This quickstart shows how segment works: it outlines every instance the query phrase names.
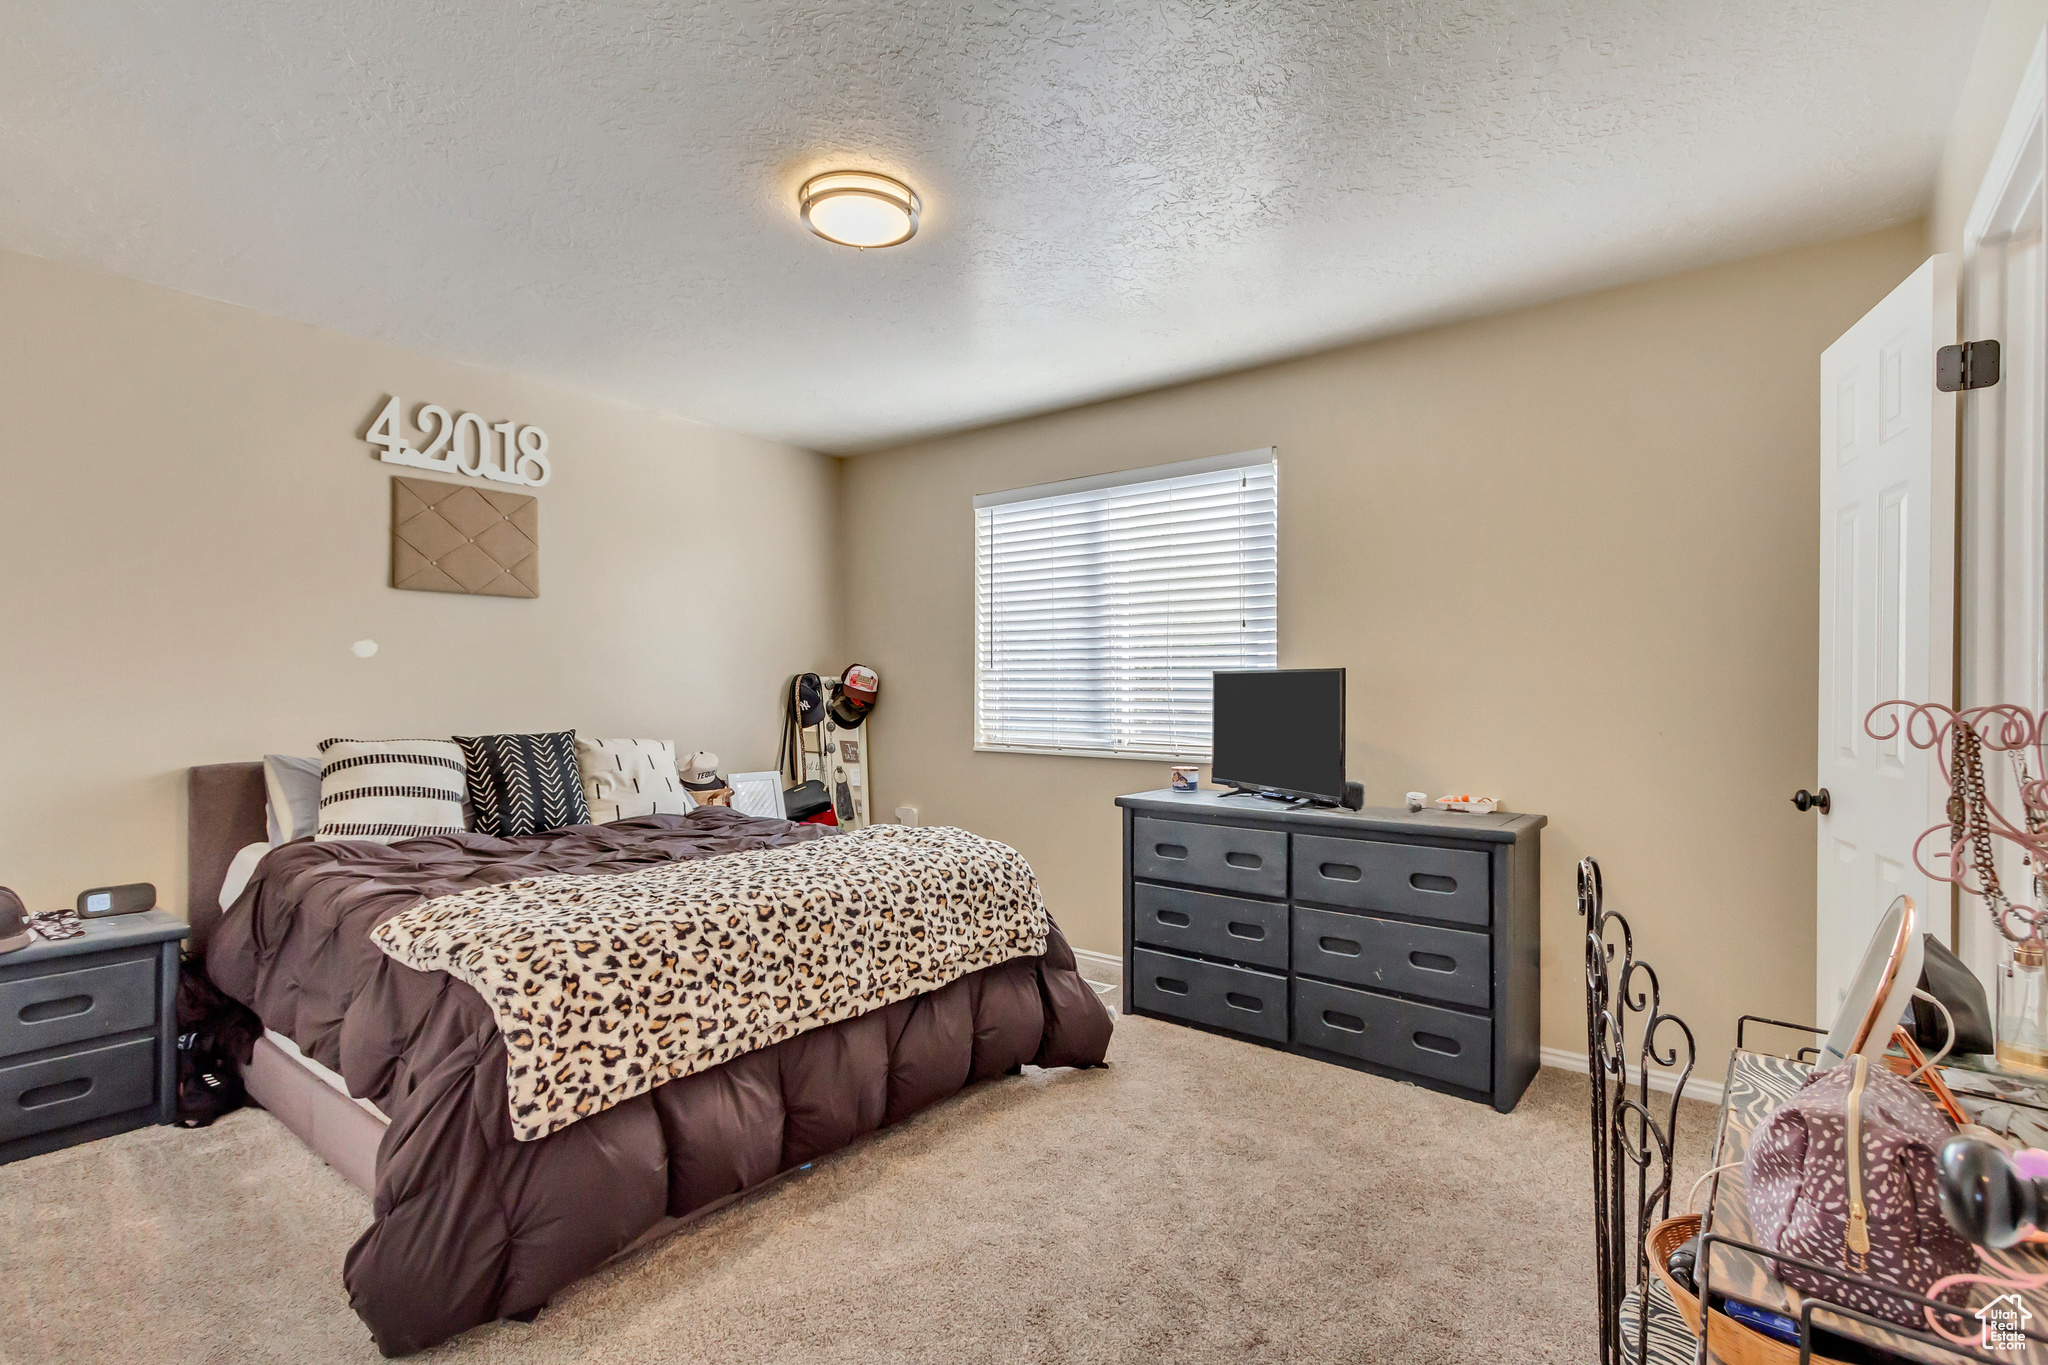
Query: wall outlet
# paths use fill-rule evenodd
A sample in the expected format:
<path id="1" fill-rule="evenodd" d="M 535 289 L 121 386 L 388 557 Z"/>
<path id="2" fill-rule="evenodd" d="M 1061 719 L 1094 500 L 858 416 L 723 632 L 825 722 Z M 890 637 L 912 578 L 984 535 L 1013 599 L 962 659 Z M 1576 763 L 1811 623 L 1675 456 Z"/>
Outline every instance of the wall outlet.
<path id="1" fill-rule="evenodd" d="M 919 812 L 917 807 L 906 805 L 895 808 L 894 814 L 899 825 L 914 827 L 919 825 Z"/>

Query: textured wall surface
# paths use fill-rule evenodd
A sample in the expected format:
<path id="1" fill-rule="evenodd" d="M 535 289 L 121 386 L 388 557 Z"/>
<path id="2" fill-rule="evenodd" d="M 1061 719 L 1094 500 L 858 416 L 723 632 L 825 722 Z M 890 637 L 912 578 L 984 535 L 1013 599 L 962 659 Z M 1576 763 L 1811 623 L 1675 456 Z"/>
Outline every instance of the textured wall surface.
<path id="1" fill-rule="evenodd" d="M 263 0 L 33 0 L 8 6 L 0 41 L 0 246 L 100 268 L 342 331 L 824 449 L 857 448 L 1896 222 L 1924 213 L 1937 153 L 1984 10 L 1982 0 L 1636 0 L 1444 0 L 880 5 L 854 0 L 474 4 L 435 0 L 280 5 Z M 908 247 L 862 255 L 810 238 L 794 215 L 794 189 L 808 174 L 845 163 L 901 173 L 926 195 L 926 230 Z"/>
<path id="2" fill-rule="evenodd" d="M 1544 1043 L 1583 1047 L 1583 977 L 1571 873 L 1583 854 L 1602 859 L 1612 906 L 1627 913 L 1664 982 L 1665 1002 L 1698 1030 L 1702 1060 L 1724 1055 L 1742 1011 L 1804 1021 L 1813 1012 L 1815 830 L 1785 799 L 1810 781 L 1816 742 L 1820 351 L 1921 263 L 1925 227 L 1912 224 L 846 461 L 844 495 L 851 546 L 846 645 L 884 678 L 875 720 L 879 809 L 916 805 L 926 822 L 960 824 L 1019 848 L 1042 876 L 1050 908 L 1077 946 L 1114 953 L 1121 945 L 1117 793 L 1166 786 L 1166 763 L 974 752 L 973 494 L 1274 444 L 1279 450 L 1279 661 L 1282 667 L 1346 667 L 1348 771 L 1372 805 L 1399 805 L 1404 791 L 1496 793 L 1514 810 L 1546 813 L 1542 870 Z M 1627 356 L 1625 384 L 1586 357 Z"/>
<path id="3" fill-rule="evenodd" d="M 742 772 L 773 765 L 783 685 L 794 670 L 829 666 L 839 653 L 830 582 L 841 461 L 73 267 L 0 250 L 0 408 L 8 425 L 0 519 L 0 878 L 38 910 L 67 906 L 87 886 L 151 880 L 174 910 L 184 902 L 184 768 L 278 752 L 306 755 L 326 736 L 393 737 L 572 729 L 588 735 L 674 739 L 681 749 L 709 748 Z M 400 591 L 389 587 L 393 473 L 359 437 L 387 393 L 544 427 L 555 474 L 535 495 L 546 556 L 538 599 Z M 370 659 L 350 652 L 364 638 L 381 645 Z"/>

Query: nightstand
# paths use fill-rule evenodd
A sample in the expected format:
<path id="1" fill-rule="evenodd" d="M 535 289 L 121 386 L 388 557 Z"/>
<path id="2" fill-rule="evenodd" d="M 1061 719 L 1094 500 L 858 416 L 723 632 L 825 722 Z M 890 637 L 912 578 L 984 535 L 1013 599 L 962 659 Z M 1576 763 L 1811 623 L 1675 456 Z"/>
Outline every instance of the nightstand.
<path id="1" fill-rule="evenodd" d="M 0 1165 L 148 1124 L 174 1121 L 177 1101 L 176 1008 L 180 944 L 189 931 L 185 922 L 159 908 L 142 913 L 85 921 L 85 934 L 59 942 L 39 938 L 27 948 L 0 956 Z"/>

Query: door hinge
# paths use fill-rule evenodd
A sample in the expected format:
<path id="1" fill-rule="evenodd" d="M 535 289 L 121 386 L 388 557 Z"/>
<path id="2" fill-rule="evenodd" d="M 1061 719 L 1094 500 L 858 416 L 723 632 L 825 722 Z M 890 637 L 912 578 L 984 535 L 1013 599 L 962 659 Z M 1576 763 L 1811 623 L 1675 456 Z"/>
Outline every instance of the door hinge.
<path id="1" fill-rule="evenodd" d="M 1936 359 L 1936 388 L 1944 393 L 1989 387 L 1998 384 L 2000 377 L 2000 343 L 1989 339 L 1938 348 Z"/>

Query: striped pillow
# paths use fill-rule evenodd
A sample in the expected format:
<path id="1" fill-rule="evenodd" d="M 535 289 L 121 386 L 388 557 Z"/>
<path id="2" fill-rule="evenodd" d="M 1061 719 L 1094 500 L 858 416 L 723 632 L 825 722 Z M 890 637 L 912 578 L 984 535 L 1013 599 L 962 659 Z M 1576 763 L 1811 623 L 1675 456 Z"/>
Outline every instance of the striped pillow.
<path id="1" fill-rule="evenodd" d="M 454 737 L 467 763 L 467 781 L 474 805 L 476 832 L 510 838 L 591 823 L 576 760 L 575 731 L 536 734 Z"/>
<path id="2" fill-rule="evenodd" d="M 464 832 L 465 765 L 460 747 L 447 740 L 369 740 L 329 739 L 321 742 L 320 809 L 315 837 L 317 841 L 361 840 L 388 843 L 400 840 Z"/>

